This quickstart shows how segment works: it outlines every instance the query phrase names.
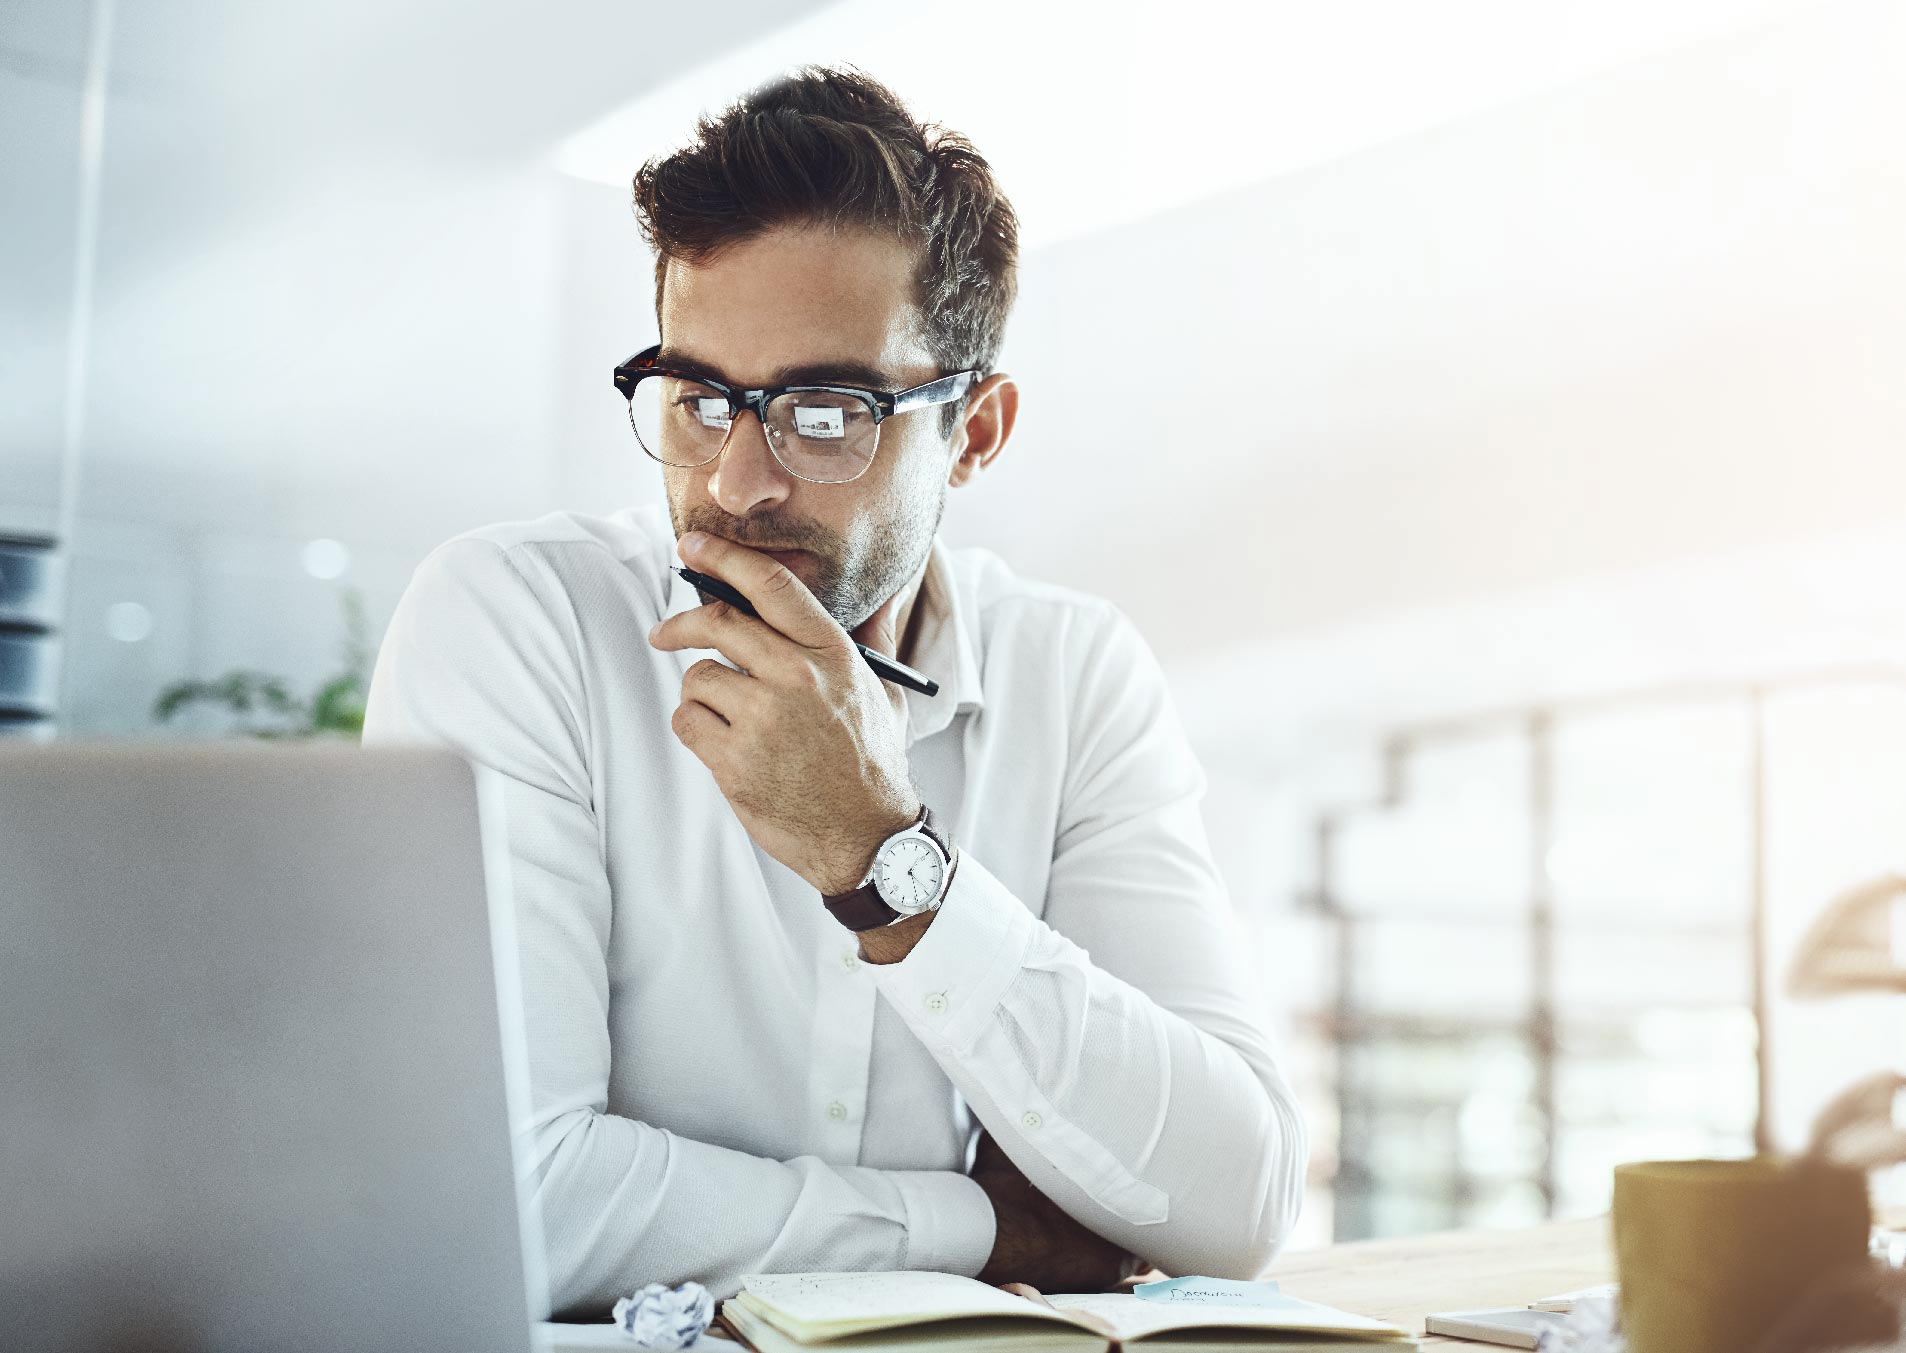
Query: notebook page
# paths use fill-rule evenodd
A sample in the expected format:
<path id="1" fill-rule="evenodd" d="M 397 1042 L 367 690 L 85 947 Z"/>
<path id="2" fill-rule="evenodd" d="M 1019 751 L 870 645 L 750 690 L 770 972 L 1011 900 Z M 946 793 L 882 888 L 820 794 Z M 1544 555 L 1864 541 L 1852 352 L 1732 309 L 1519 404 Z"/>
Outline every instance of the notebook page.
<path id="1" fill-rule="evenodd" d="M 806 1338 L 819 1331 L 834 1333 L 890 1327 L 922 1320 L 965 1315 L 1001 1315 L 1078 1324 L 1063 1314 L 980 1281 L 958 1275 L 927 1271 L 831 1272 L 743 1275 L 741 1287 L 785 1329 Z"/>
<path id="2" fill-rule="evenodd" d="M 1394 1325 L 1281 1294 L 1257 1306 L 1219 1306 L 1154 1302 L 1126 1293 L 1048 1295 L 1047 1300 L 1060 1310 L 1077 1310 L 1096 1315 L 1114 1328 L 1121 1339 L 1134 1339 L 1162 1331 L 1208 1328 L 1246 1328 L 1276 1330 L 1296 1333 L 1365 1334 L 1381 1337 L 1405 1337 L 1407 1332 Z"/>
<path id="3" fill-rule="evenodd" d="M 1108 1353 L 1109 1338 L 1063 1324 L 992 1316 L 958 1317 L 862 1331 L 820 1342 L 801 1343 L 773 1326 L 747 1306 L 735 1302 L 723 1308 L 747 1344 L 760 1353 Z M 1338 1348 L 1328 1353 L 1348 1353 Z"/>

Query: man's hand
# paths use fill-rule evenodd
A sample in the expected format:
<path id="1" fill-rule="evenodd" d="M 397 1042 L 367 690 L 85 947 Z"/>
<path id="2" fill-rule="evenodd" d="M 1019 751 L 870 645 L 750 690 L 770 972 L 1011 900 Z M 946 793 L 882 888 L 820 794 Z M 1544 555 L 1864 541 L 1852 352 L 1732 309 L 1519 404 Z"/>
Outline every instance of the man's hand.
<path id="1" fill-rule="evenodd" d="M 971 1175 L 987 1193 L 996 1214 L 996 1239 L 987 1264 L 976 1277 L 989 1284 L 1024 1283 L 1044 1293 L 1095 1292 L 1117 1289 L 1124 1280 L 1147 1269 L 1149 1264 L 1085 1228 L 1036 1189 L 986 1132 L 982 1129 Z"/>
<path id="2" fill-rule="evenodd" d="M 905 745 L 904 702 L 873 672 L 846 633 L 796 575 L 770 556 L 718 537 L 691 531 L 680 540 L 681 555 L 695 568 L 738 587 L 760 614 L 753 618 L 720 601 L 664 619 L 650 632 L 650 644 L 661 650 L 714 648 L 742 672 L 707 657 L 688 667 L 671 725 L 678 738 L 706 765 L 753 840 L 826 896 L 857 886 L 882 840 L 916 821 L 922 804 L 911 780 Z M 895 596 L 855 631 L 860 640 L 892 655 Z"/>

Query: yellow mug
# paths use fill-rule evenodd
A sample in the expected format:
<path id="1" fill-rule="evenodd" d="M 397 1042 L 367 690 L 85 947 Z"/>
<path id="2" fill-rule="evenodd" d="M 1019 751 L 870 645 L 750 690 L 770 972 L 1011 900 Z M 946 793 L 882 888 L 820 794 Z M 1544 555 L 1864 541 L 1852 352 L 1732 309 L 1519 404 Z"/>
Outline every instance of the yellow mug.
<path id="1" fill-rule="evenodd" d="M 1631 1353 L 1746 1353 L 1824 1278 L 1866 1263 L 1871 1220 L 1865 1173 L 1811 1159 L 1762 1158 L 1647 1162 L 1616 1166 L 1612 1216 L 1620 1294 L 1620 1323 Z"/>

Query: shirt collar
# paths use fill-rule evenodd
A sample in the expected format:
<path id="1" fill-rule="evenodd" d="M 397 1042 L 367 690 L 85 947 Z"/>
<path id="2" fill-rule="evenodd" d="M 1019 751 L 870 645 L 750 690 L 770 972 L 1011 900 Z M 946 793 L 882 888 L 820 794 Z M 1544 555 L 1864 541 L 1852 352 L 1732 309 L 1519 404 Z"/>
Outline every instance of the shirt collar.
<path id="1" fill-rule="evenodd" d="M 915 651 L 901 660 L 939 684 L 939 693 L 931 697 L 907 689 L 909 744 L 947 728 L 958 713 L 981 709 L 984 703 L 979 662 L 967 599 L 962 597 L 949 551 L 936 533 L 931 546 L 920 590 L 914 603 L 916 631 Z M 670 544 L 666 618 L 702 604 L 695 588 L 673 570 L 685 565 L 665 516 L 663 520 Z M 685 666 L 705 655 L 700 651 L 683 653 Z"/>

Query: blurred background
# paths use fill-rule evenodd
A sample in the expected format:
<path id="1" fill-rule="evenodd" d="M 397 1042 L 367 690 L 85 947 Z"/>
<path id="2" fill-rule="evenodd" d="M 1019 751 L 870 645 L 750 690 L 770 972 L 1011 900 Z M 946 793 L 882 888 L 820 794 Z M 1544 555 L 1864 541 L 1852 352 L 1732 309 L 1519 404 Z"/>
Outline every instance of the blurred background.
<path id="1" fill-rule="evenodd" d="M 635 166 L 686 139 L 693 117 L 797 62 L 856 62 L 992 159 L 1023 220 L 1022 294 L 1002 358 L 1024 392 L 1019 429 L 992 473 L 950 499 L 943 536 L 1119 603 L 1159 652 L 1210 780 L 1206 819 L 1317 1146 L 1299 1243 L 1582 1214 L 1605 1208 L 1616 1161 L 1800 1146 L 1815 1107 L 1855 1075 L 1899 1056 L 1899 998 L 1793 1002 L 1782 977 L 1798 936 L 1832 898 L 1906 867 L 1906 7 L 1891 0 L 1485 0 L 1066 6 L 972 0 L 955 8 L 751 0 L 698 9 L 594 0 L 251 5 L 230 0 L 0 1 L 0 735 L 28 738 L 348 734 L 380 633 L 416 562 L 438 541 L 483 522 L 660 501 L 660 474 L 633 444 L 610 368 L 656 338 L 650 268 L 626 196 Z"/>

